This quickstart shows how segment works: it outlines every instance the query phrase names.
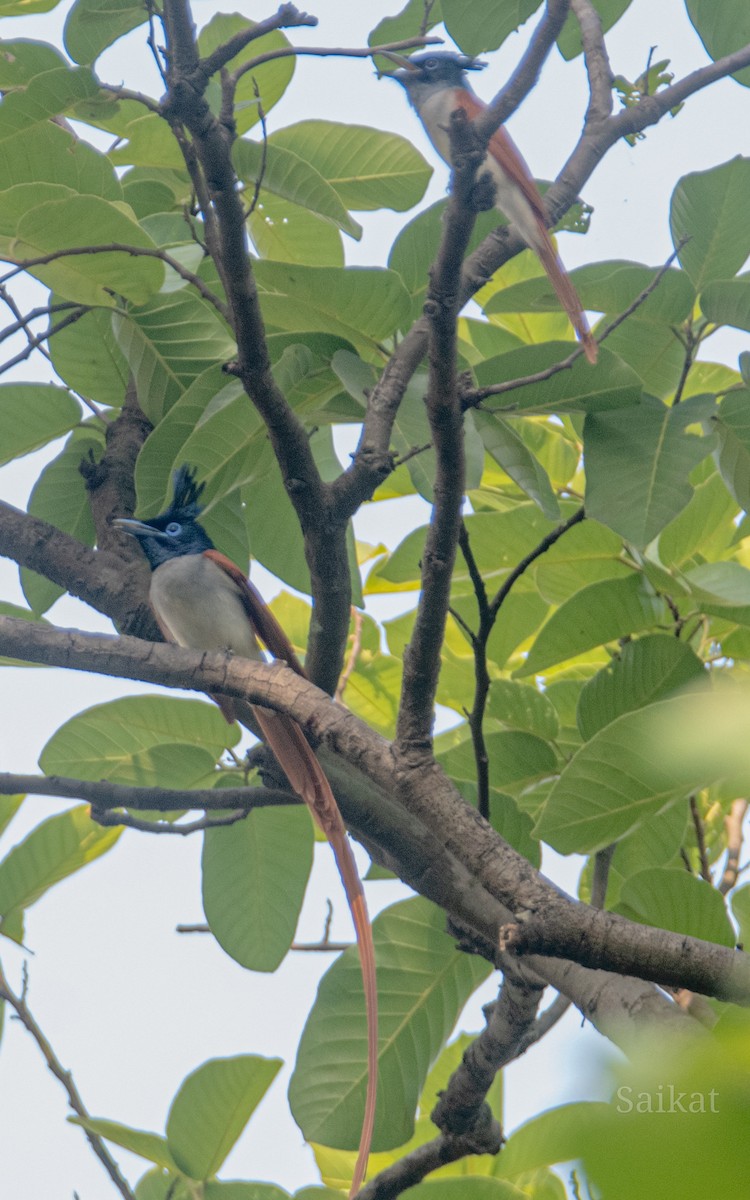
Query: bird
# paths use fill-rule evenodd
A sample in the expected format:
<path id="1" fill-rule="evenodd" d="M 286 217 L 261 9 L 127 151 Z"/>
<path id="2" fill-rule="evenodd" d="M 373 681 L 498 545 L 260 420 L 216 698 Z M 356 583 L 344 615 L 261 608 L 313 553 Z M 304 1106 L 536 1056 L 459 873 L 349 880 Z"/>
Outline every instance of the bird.
<path id="1" fill-rule="evenodd" d="M 196 470 L 185 463 L 173 473 L 173 500 L 164 512 L 148 521 L 115 517 L 113 526 L 137 539 L 151 569 L 149 601 L 165 640 L 190 648 L 229 651 L 243 657 L 263 661 L 259 638 L 271 654 L 304 678 L 308 678 L 284 630 L 244 572 L 217 549 L 199 521 L 204 483 L 196 483 Z M 331 845 L 356 930 L 367 1012 L 368 1040 L 368 1077 L 363 1125 L 350 1196 L 354 1196 L 364 1180 L 374 1124 L 377 1083 L 378 1022 L 374 948 L 364 892 L 341 814 L 325 773 L 298 723 L 286 714 L 226 697 L 213 697 L 229 722 L 252 715 L 295 791 L 307 805 Z"/>
<path id="2" fill-rule="evenodd" d="M 479 172 L 488 172 L 495 186 L 495 204 L 512 223 L 528 246 L 536 253 L 579 338 L 586 358 L 593 364 L 597 359 L 598 347 L 589 327 L 578 295 L 558 255 L 547 228 L 543 201 L 528 167 L 507 131 L 501 127 L 490 137 L 486 156 Z M 426 52 L 407 57 L 391 53 L 384 55 L 401 66 L 384 77 L 394 79 L 402 85 L 428 136 L 439 155 L 451 166 L 450 120 L 453 112 L 461 109 L 471 121 L 487 109 L 470 85 L 465 72 L 482 70 L 486 64 L 466 55 L 450 52 Z"/>

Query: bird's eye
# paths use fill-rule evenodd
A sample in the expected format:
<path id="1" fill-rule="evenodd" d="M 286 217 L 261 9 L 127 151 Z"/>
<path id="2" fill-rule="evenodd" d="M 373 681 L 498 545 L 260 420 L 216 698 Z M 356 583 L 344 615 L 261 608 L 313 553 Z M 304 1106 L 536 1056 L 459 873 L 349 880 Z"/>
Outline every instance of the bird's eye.
<path id="1" fill-rule="evenodd" d="M 168 535 L 174 536 L 178 536 L 182 531 L 182 526 L 177 522 L 172 521 L 168 524 L 165 531 Z"/>
<path id="2" fill-rule="evenodd" d="M 438 59 L 430 57 L 423 62 L 423 67 L 428 70 L 433 70 L 437 68 L 439 64 Z"/>

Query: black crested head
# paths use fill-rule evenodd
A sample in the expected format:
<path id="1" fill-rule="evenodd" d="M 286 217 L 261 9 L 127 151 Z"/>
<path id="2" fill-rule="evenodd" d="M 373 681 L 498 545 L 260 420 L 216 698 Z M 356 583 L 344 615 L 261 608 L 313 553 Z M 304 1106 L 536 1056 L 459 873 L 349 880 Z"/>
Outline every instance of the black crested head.
<path id="1" fill-rule="evenodd" d="M 413 87 L 438 84 L 456 87 L 468 87 L 468 82 L 465 77 L 465 71 L 475 71 L 484 69 L 487 64 L 469 56 L 452 52 L 435 52 L 428 51 L 410 56 L 408 66 L 404 66 L 391 75 L 409 91 Z"/>
<path id="2" fill-rule="evenodd" d="M 118 518 L 113 522 L 117 527 L 137 538 L 153 570 L 171 558 L 200 554 L 213 547 L 213 543 L 197 519 L 203 509 L 199 502 L 205 483 L 196 484 L 194 468 L 184 465 L 173 474 L 173 497 L 170 506 L 161 514 L 148 521 Z"/>

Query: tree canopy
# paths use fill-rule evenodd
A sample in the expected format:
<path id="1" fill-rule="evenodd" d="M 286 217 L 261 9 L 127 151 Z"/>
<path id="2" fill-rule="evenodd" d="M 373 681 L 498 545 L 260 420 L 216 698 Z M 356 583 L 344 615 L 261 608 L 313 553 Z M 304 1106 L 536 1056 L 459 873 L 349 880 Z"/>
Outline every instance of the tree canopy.
<path id="1" fill-rule="evenodd" d="M 0 652 L 6 665 L 39 664 L 198 693 L 193 699 L 143 691 L 84 709 L 38 746 L 39 774 L 20 774 L 9 745 L 0 777 L 0 934 L 26 947 L 26 911 L 119 842 L 173 833 L 203 837 L 200 889 L 208 931 L 240 971 L 274 972 L 290 954 L 313 862 L 314 827 L 262 745 L 246 748 L 209 696 L 247 699 L 291 715 L 313 740 L 351 834 L 370 854 L 369 893 L 396 877 L 412 890 L 374 920 L 380 1002 L 379 1100 L 366 1200 L 417 1195 L 420 1200 L 558 1200 L 582 1190 L 616 1200 L 655 1195 L 733 1194 L 747 1170 L 750 885 L 740 878 L 749 779 L 750 543 L 750 353 L 713 362 L 712 340 L 722 328 L 750 332 L 750 158 L 738 156 L 673 179 L 669 216 L 673 253 L 661 264 L 602 258 L 570 272 L 600 349 L 588 364 L 540 264 L 487 198 L 480 171 L 488 139 L 530 95 L 554 55 L 588 85 L 588 101 L 554 180 L 539 182 L 550 228 L 584 237 L 594 221 L 585 193 L 598 163 L 624 140 L 633 146 L 721 79 L 750 87 L 750 20 L 744 0 L 686 0 L 684 14 L 705 47 L 705 65 L 683 76 L 653 55 L 636 80 L 615 74 L 606 43 L 631 0 L 414 0 L 376 23 L 365 46 L 337 46 L 337 31 L 298 9 L 204 17 L 185 0 L 74 0 L 58 47 L 42 39 L 55 0 L 2 0 L 0 17 L 36 16 L 32 34 L 0 40 L 0 299 L 5 312 L 0 388 L 0 466 L 47 448 L 25 510 L 0 500 L 0 554 L 18 564 L 25 605 L 0 600 Z M 222 1166 L 282 1066 L 272 1049 L 199 1062 L 178 1088 L 158 1134 L 90 1110 L 12 968 L 0 969 L 0 1003 L 19 1020 L 60 1082 L 114 1194 L 137 1200 L 277 1200 L 288 1193 L 270 1182 L 228 1180 Z M 309 680 L 277 666 L 166 645 L 148 604 L 149 571 L 138 547 L 111 524 L 115 517 L 152 517 L 167 505 L 175 467 L 196 467 L 210 538 L 245 571 L 256 560 L 281 583 L 270 606 L 304 661 Z M 448 196 L 420 208 L 434 164 L 403 134 L 316 116 L 315 96 L 298 96 L 304 120 L 276 121 L 276 104 L 294 96 L 301 54 L 323 73 L 335 57 L 389 75 L 392 59 L 440 41 L 488 59 L 484 91 L 496 94 L 477 123 L 451 121 L 454 164 Z M 366 1027 L 356 949 L 347 946 L 326 972 L 302 1032 L 289 1090 L 291 1113 L 314 1152 L 322 1185 L 297 1197 L 340 1195 L 350 1184 L 366 1094 Z M 625 1056 L 608 1103 L 588 1100 L 541 1112 L 502 1142 L 500 1072 L 546 1036 L 570 1004 Z M 345 250 L 362 236 L 361 214 L 404 214 L 385 261 L 353 266 Z M 500 988 L 481 1032 L 450 1041 L 463 1006 L 496 969 Z M 388 501 L 398 513 L 399 544 L 368 544 L 354 534 L 358 513 Z M 59 628 L 53 606 L 68 594 L 110 620 L 117 635 Z M 121 79 L 107 80 L 100 61 L 125 37 L 158 75 L 150 96 L 124 58 Z M 583 858 L 577 897 L 566 894 L 541 873 L 543 847 Z M 520 26 L 525 40 L 505 84 L 492 64 Z M 40 819 L 19 841 L 12 822 L 21 806 Z M 45 820 L 38 796 L 63 797 L 70 806 Z M 348 425 L 355 450 L 343 466 L 334 441 Z M 118 1147 L 140 1158 L 132 1180 L 117 1166 Z M 429 505 L 429 521 L 409 524 L 414 495 Z M 382 618 L 381 597 L 403 599 L 401 615 Z"/>

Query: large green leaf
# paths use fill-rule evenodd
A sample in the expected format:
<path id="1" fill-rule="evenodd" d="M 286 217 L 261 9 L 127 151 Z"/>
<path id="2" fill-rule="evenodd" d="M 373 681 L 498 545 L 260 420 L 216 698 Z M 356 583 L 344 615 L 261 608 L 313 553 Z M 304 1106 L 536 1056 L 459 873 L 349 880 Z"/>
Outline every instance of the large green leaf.
<path id="1" fill-rule="evenodd" d="M 674 393 L 684 368 L 685 350 L 672 325 L 660 320 L 642 319 L 637 312 L 609 335 L 606 342 L 607 348 L 635 371 L 642 382 L 646 393 L 661 398 L 671 397 Z"/>
<path id="2" fill-rule="evenodd" d="M 623 311 L 645 290 L 650 286 L 662 269 L 624 260 L 610 260 L 581 267 L 569 272 L 584 309 L 613 314 Z M 670 269 L 662 275 L 657 287 L 637 310 L 637 315 L 642 319 L 675 323 L 685 320 L 690 314 L 695 298 L 695 289 L 686 273 L 676 269 Z M 495 292 L 484 306 L 486 313 L 559 311 L 559 301 L 545 274 L 510 285 Z"/>
<path id="3" fill-rule="evenodd" d="M 215 309 L 196 295 L 186 292 L 180 292 L 155 297 L 143 307 L 132 309 L 125 315 L 118 313 L 113 316 L 115 336 L 135 377 L 141 406 L 155 425 L 197 377 L 210 366 L 229 360 L 236 354 L 236 347 L 227 327 Z"/>
<path id="4" fill-rule="evenodd" d="M 239 177 L 247 185 L 254 185 L 260 178 L 264 190 L 309 210 L 340 228 L 351 236 L 357 238 L 361 236 L 361 228 L 349 214 L 336 191 L 308 161 L 283 146 L 269 143 L 265 145 L 239 138 L 233 146 L 233 161 Z"/>
<path id="5" fill-rule="evenodd" d="M 134 1128 L 107 1119 L 93 1118 L 69 1117 L 69 1121 L 147 1160 L 174 1172 L 178 1169 L 170 1152 L 164 1136 Z"/>
<path id="6" fill-rule="evenodd" d="M 311 266 L 330 266 L 342 268 L 344 264 L 344 254 L 341 233 L 336 226 L 307 209 L 288 201 L 261 188 L 257 205 L 247 217 L 248 229 L 255 248 L 260 257 L 276 261 L 300 263 Z"/>
<path id="7" fill-rule="evenodd" d="M 72 808 L 41 823 L 6 855 L 0 863 L 0 927 L 5 933 L 4 919 L 32 905 L 52 886 L 105 853 L 118 839 L 122 829 L 102 827 L 91 820 L 88 805 L 81 805 Z"/>
<path id="8" fill-rule="evenodd" d="M 32 490 L 27 507 L 29 513 L 68 533 L 85 545 L 93 546 L 96 538 L 90 500 L 80 468 L 81 463 L 90 454 L 98 457 L 105 443 L 94 428 L 86 427 L 75 431 L 60 454 L 44 468 Z M 21 582 L 26 600 L 34 613 L 41 615 L 66 591 L 63 587 L 27 568 L 21 567 Z"/>
<path id="9" fill-rule="evenodd" d="M 43 72 L 30 79 L 24 88 L 12 92 L 4 98 L 0 111 L 0 143 L 8 143 L 12 146 L 20 136 L 24 136 L 36 126 L 46 123 L 50 117 L 59 115 L 78 102 L 97 94 L 100 86 L 89 69 L 83 68 L 71 68 L 60 66 Z"/>
<path id="10" fill-rule="evenodd" d="M 276 969 L 288 951 L 294 936 L 312 862 L 313 832 L 309 815 L 305 807 L 284 809 L 258 809 L 236 825 L 206 831 L 202 860 L 202 885 L 204 910 L 212 932 L 224 950 L 244 967 L 253 970 L 270 972 Z"/>
<path id="11" fill-rule="evenodd" d="M 62 380 L 77 392 L 92 400 L 98 405 L 119 407 L 123 402 L 128 376 L 127 364 L 117 344 L 112 327 L 112 310 L 96 308 L 85 313 L 72 324 L 56 333 L 50 340 L 49 347 L 55 370 Z M 59 320 L 65 316 L 64 311 L 52 319 Z"/>
<path id="12" fill-rule="evenodd" d="M 80 420 L 81 413 L 79 405 L 67 390 L 50 384 L 5 384 L 0 386 L 0 464 L 29 453 L 69 432 Z"/>
<path id="13" fill-rule="evenodd" d="M 231 1058 L 209 1060 L 194 1071 L 183 1081 L 171 1105 L 166 1128 L 169 1149 L 180 1169 L 192 1179 L 203 1180 L 211 1178 L 219 1169 L 283 1064 L 280 1059 L 268 1059 L 253 1055 L 244 1055 Z"/>
<path id="14" fill-rule="evenodd" d="M 92 63 L 101 52 L 122 36 L 148 19 L 148 13 L 144 5 L 138 0 L 76 0 L 67 17 L 64 32 L 65 47 L 73 60 L 80 63 Z"/>
<path id="15" fill-rule="evenodd" d="M 735 499 L 746 511 L 750 506 L 750 390 L 742 389 L 724 397 L 719 409 L 715 425 L 719 439 L 718 464 L 723 478 Z"/>
<path id="16" fill-rule="evenodd" d="M 711 0 L 686 0 L 686 8 L 691 21 L 710 57 L 715 60 L 741 49 L 750 43 L 750 13 L 742 0 L 730 0 L 721 4 L 716 4 Z M 750 86 L 750 67 L 736 73 L 733 77 L 746 86 Z"/>
<path id="17" fill-rule="evenodd" d="M 569 12 L 566 22 L 558 39 L 558 47 L 563 58 L 570 60 L 582 53 L 581 29 L 580 24 L 573 12 Z M 607 32 L 630 6 L 633 0 L 593 0 L 593 6 L 596 11 L 601 22 L 602 31 Z"/>
<path id="18" fill-rule="evenodd" d="M 571 369 L 558 372 L 545 381 L 518 388 L 505 395 L 490 397 L 483 402 L 483 407 L 491 411 L 548 413 L 601 411 L 631 406 L 638 402 L 641 392 L 641 383 L 635 371 L 602 347 L 595 367 L 580 357 Z M 477 365 L 475 370 L 478 386 L 483 387 L 518 380 L 545 370 L 568 357 L 573 348 L 571 342 L 549 342 L 517 349 Z"/>
<path id="19" fill-rule="evenodd" d="M 644 819 L 637 827 L 618 841 L 610 868 L 607 891 L 607 907 L 612 908 L 618 901 L 623 881 L 647 868 L 679 865 L 684 870 L 684 865 L 679 854 L 686 838 L 689 816 L 688 800 L 685 798 L 649 818 Z M 580 893 L 582 898 L 590 902 L 590 890 L 587 895 Z"/>
<path id="20" fill-rule="evenodd" d="M 44 42 L 21 39 L 3 39 L 0 54 L 0 88 L 5 92 L 27 85 L 34 77 L 50 70 L 67 66 L 65 59 L 56 48 Z M 0 4 L 0 13 L 5 6 Z"/>
<path id="21" fill-rule="evenodd" d="M 511 1179 L 544 1166 L 570 1161 L 578 1157 L 580 1128 L 587 1115 L 593 1110 L 609 1108 L 600 1102 L 585 1101 L 573 1103 L 550 1109 L 531 1119 L 514 1131 L 510 1136 L 497 1160 L 498 1173 Z"/>
<path id="22" fill-rule="evenodd" d="M 701 755 L 661 755 L 658 740 L 659 722 L 679 721 L 682 713 L 691 716 L 696 712 L 695 698 L 688 695 L 675 697 L 626 713 L 601 730 L 575 754 L 552 789 L 534 833 L 563 854 L 589 852 L 604 847 L 668 805 L 711 782 L 718 765 Z"/>
<path id="23" fill-rule="evenodd" d="M 575 594 L 553 613 L 538 635 L 523 665 L 514 673 L 518 676 L 527 676 L 540 672 L 553 665 L 620 638 L 651 628 L 667 619 L 666 602 L 657 595 L 641 575 L 632 574 L 622 579 L 610 579 L 589 585 Z"/>
<path id="24" fill-rule="evenodd" d="M 490 780 L 494 788 L 513 790 L 534 780 L 549 776 L 557 769 L 557 757 L 546 739 L 524 730 L 509 729 L 485 734 L 485 746 L 488 759 Z M 465 737 L 456 745 L 443 752 L 441 739 L 436 739 L 436 755 L 447 774 L 453 778 L 473 781 L 477 773 L 473 743 L 469 737 Z"/>
<path id="25" fill-rule="evenodd" d="M 374 342 L 379 342 L 399 327 L 409 307 L 409 298 L 400 279 L 393 271 L 355 267 L 343 269 L 292 265 L 261 260 L 254 265 L 264 315 L 269 324 L 281 330 L 330 332 L 344 338 L 371 355 Z"/>
<path id="26" fill-rule="evenodd" d="M 76 195 L 40 204 L 30 209 L 17 225 L 17 240 L 13 248 L 14 262 L 63 251 L 115 244 L 154 251 L 154 243 L 135 220 L 126 215 L 120 206 L 91 195 Z M 154 257 L 133 257 L 125 251 L 104 249 L 101 253 L 63 255 L 48 264 L 30 267 L 30 272 L 66 299 L 86 304 L 112 306 L 117 294 L 141 305 L 160 287 L 164 277 L 164 265 Z"/>
<path id="27" fill-rule="evenodd" d="M 584 427 L 584 449 L 586 468 L 586 512 L 639 547 L 645 547 L 689 502 L 693 491 L 688 478 L 691 471 L 714 447 L 713 439 L 703 436 L 700 423 L 710 418 L 716 405 L 713 397 L 693 397 L 670 409 L 654 398 L 644 396 L 638 408 L 587 415 Z"/>
<path id="28" fill-rule="evenodd" d="M 311 164 L 332 185 L 347 208 L 357 210 L 393 209 L 400 212 L 412 208 L 422 197 L 433 170 L 410 142 L 396 134 L 383 132 L 368 127 L 317 120 L 308 120 L 287 127 L 273 134 L 269 140 L 269 146 L 279 146 L 291 151 Z"/>
<path id="29" fill-rule="evenodd" d="M 660 534 L 658 544 L 659 561 L 665 566 L 681 565 L 698 553 L 710 559 L 723 555 L 735 537 L 738 506 L 718 472 L 714 472 L 696 487 L 692 498 L 687 506 Z M 727 473 L 736 483 L 738 488 L 750 485 L 750 455 L 748 459 L 744 483 L 740 483 L 743 466 L 742 458 L 740 454 L 734 461 L 724 460 Z M 723 451 L 720 419 L 713 424 L 718 431 L 720 465 Z"/>
<path id="30" fill-rule="evenodd" d="M 539 6 L 540 0 L 507 0 L 503 3 L 488 5 L 482 0 L 441 0 L 443 19 L 447 30 L 453 40 L 465 54 L 474 55 L 496 49 L 530 17 Z"/>
<path id="31" fill-rule="evenodd" d="M 115 200 L 122 198 L 122 188 L 108 159 L 85 142 L 76 138 L 58 125 L 49 122 L 22 129 L 16 138 L 0 142 L 0 176 L 6 189 L 25 183 L 48 183 L 51 179 L 58 185 L 64 185 L 79 193 Z"/>
<path id="32" fill-rule="evenodd" d="M 488 964 L 457 952 L 453 940 L 444 933 L 444 913 L 420 897 L 396 904 L 378 916 L 372 926 L 377 955 L 380 1010 L 379 1102 L 373 1144 L 375 1151 L 401 1145 L 411 1136 L 417 1103 L 426 1075 L 470 994 L 489 973 Z M 304 1030 L 289 1091 L 292 1112 L 307 1139 L 346 1149 L 356 1148 L 360 1135 L 367 1075 L 366 1024 L 360 968 L 355 947 L 345 951 L 322 978 L 315 1004 Z"/>
<path id="33" fill-rule="evenodd" d="M 647 705 L 705 675 L 704 664 L 686 643 L 666 634 L 656 633 L 626 643 L 615 658 L 583 686 L 578 703 L 577 722 L 583 738 L 587 741 L 602 728 L 624 713 Z"/>
<path id="34" fill-rule="evenodd" d="M 712 280 L 732 278 L 741 267 L 750 253 L 750 211 L 747 204 L 747 196 L 750 189 L 750 159 L 738 156 L 724 164 L 704 172 L 692 173 L 682 177 L 674 190 L 671 201 L 670 222 L 674 244 L 684 237 L 689 239 L 679 252 L 680 262 L 699 291 Z"/>
<path id="35" fill-rule="evenodd" d="M 260 121 L 260 104 L 267 115 L 287 89 L 295 70 L 295 57 L 290 55 L 273 59 L 260 64 L 242 75 L 237 84 L 235 95 L 234 115 L 238 132 L 243 133 Z M 198 45 L 201 55 L 206 56 L 235 36 L 255 26 L 256 22 L 236 13 L 216 13 L 199 34 Z M 229 63 L 229 69 L 234 72 L 240 66 L 271 52 L 290 47 L 289 39 L 279 30 L 275 30 L 249 42 Z M 215 80 L 209 89 L 208 96 L 215 114 L 219 116 L 222 96 Z"/>
<path id="36" fill-rule="evenodd" d="M 497 414 L 479 410 L 474 415 L 476 425 L 487 451 L 526 495 L 536 503 L 547 518 L 553 520 L 558 519 L 560 510 L 547 473 L 539 461 L 531 452 L 510 423 Z"/>
<path id="37" fill-rule="evenodd" d="M 537 562 L 533 571 L 536 584 L 542 596 L 551 603 L 559 604 L 568 599 L 586 585 L 608 579 L 623 578 L 632 574 L 632 568 L 622 559 L 622 540 L 609 529 L 593 520 L 587 520 L 570 528 Z"/>
<path id="38" fill-rule="evenodd" d="M 701 308 L 705 316 L 711 321 L 719 325 L 729 325 L 746 331 L 750 330 L 750 277 L 744 274 L 737 278 L 716 280 L 708 284 L 701 294 Z"/>
<path id="39" fill-rule="evenodd" d="M 736 934 L 727 913 L 722 894 L 709 883 L 690 875 L 682 867 L 670 869 L 660 866 L 643 870 L 629 877 L 622 885 L 617 911 L 633 920 L 733 948 L 736 942 Z"/>
<path id="40" fill-rule="evenodd" d="M 96 780 L 105 778 L 115 782 L 144 786 L 189 787 L 207 779 L 222 752 L 240 739 L 237 727 L 228 725 L 217 708 L 202 701 L 150 695 L 124 698 L 92 707 L 67 721 L 46 743 L 39 760 L 43 772 Z"/>

